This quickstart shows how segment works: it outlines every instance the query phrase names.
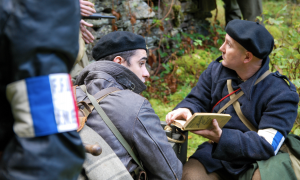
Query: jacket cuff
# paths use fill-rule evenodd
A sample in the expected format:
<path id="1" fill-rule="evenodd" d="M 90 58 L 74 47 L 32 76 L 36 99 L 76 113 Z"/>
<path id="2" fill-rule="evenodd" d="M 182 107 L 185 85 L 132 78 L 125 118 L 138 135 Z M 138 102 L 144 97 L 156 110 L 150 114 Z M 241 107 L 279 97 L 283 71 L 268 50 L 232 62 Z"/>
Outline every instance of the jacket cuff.
<path id="1" fill-rule="evenodd" d="M 223 157 L 227 157 L 229 155 L 237 155 L 237 156 L 241 154 L 241 152 L 240 148 L 235 148 L 233 147 L 238 147 L 236 142 L 240 142 L 232 139 L 234 138 L 239 138 L 239 136 L 234 136 L 235 133 L 233 131 L 235 130 L 223 129 L 222 130 L 222 134 L 220 138 L 219 143 L 214 143 L 213 146 L 212 153 L 212 157 L 217 159 L 224 160 L 229 160 L 230 158 L 231 157 L 225 158 Z"/>

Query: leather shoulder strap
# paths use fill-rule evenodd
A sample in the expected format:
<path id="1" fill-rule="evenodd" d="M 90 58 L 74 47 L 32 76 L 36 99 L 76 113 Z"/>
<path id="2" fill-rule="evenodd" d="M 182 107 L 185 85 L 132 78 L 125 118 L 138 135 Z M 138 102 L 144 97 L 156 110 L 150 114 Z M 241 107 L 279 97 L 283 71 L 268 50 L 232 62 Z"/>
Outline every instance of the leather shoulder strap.
<path id="1" fill-rule="evenodd" d="M 232 104 L 237 114 L 240 119 L 246 126 L 246 127 L 252 131 L 258 131 L 258 129 L 253 126 L 250 122 L 243 114 L 240 107 L 240 103 L 236 100 L 241 96 L 238 97 L 239 94 L 232 94 L 230 97 L 231 100 L 229 100 L 234 102 Z M 257 79 L 254 85 L 258 84 L 260 82 L 270 74 L 272 73 L 269 70 L 267 71 Z M 228 80 L 227 81 L 227 85 L 228 91 L 229 93 L 233 92 L 232 84 L 232 80 L 230 79 Z M 241 90 L 240 94 L 242 92 Z"/>
<path id="2" fill-rule="evenodd" d="M 142 165 L 137 157 L 133 151 L 128 143 L 122 135 L 109 118 L 101 107 L 98 103 L 95 98 L 86 91 L 85 92 L 93 105 L 103 120 L 113 133 L 119 141 L 127 151 L 134 160 L 138 165 L 140 168 L 144 170 Z"/>
<path id="3" fill-rule="evenodd" d="M 87 120 L 87 118 L 92 111 L 93 111 L 94 107 L 92 103 L 91 103 L 89 99 L 86 99 L 86 100 L 78 102 L 77 104 L 80 106 L 79 111 L 79 126 L 77 130 L 78 133 L 84 126 Z M 102 90 L 98 92 L 94 95 L 96 98 L 97 103 L 98 103 L 110 94 L 120 90 L 121 89 L 119 89 L 115 87 L 111 87 Z M 81 85 L 80 87 L 85 93 L 86 91 L 86 87 L 85 85 Z"/>

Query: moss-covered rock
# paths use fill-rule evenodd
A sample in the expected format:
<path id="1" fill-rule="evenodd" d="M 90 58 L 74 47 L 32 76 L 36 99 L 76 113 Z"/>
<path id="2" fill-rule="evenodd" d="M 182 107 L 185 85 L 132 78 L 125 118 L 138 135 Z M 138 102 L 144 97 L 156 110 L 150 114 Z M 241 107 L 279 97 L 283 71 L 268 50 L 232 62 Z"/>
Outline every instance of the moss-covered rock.
<path id="1" fill-rule="evenodd" d="M 178 66 L 184 68 L 184 70 L 188 73 L 194 74 L 195 75 L 197 71 L 206 69 L 206 68 L 208 64 L 211 60 L 210 54 L 206 51 L 202 50 L 195 50 L 193 54 L 188 54 L 184 55 L 177 60 L 176 59 L 176 64 L 178 64 Z M 182 68 L 181 70 L 183 70 Z"/>
<path id="2" fill-rule="evenodd" d="M 184 16 L 182 12 L 181 11 L 181 5 L 173 5 L 172 7 L 174 15 L 173 24 L 174 22 L 174 27 L 176 27 L 176 28 L 180 26 L 180 25 L 183 20 Z"/>

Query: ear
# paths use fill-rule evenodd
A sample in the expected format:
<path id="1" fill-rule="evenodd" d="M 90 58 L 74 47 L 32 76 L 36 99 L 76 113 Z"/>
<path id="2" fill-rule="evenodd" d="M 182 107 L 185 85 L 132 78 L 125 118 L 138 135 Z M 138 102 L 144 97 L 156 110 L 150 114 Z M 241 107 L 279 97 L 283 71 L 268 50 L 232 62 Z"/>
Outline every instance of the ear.
<path id="1" fill-rule="evenodd" d="M 120 56 L 116 56 L 113 60 L 113 62 L 115 62 L 119 64 L 122 64 L 122 61 L 124 61 L 122 57 Z"/>
<path id="2" fill-rule="evenodd" d="M 244 62 L 245 63 L 249 63 L 253 58 L 253 54 L 251 52 L 247 51 L 246 52 Z"/>

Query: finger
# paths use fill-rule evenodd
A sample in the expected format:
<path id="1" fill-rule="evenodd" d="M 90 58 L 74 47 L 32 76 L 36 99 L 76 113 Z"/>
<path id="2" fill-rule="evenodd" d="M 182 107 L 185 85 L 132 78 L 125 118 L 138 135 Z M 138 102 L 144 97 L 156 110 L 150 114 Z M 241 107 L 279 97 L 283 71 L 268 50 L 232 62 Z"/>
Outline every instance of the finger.
<path id="1" fill-rule="evenodd" d="M 93 37 L 92 33 L 87 30 L 87 32 L 86 32 L 90 41 L 92 42 L 94 39 L 94 35 Z"/>
<path id="2" fill-rule="evenodd" d="M 90 16 L 90 14 L 88 14 L 81 12 L 81 16 Z"/>
<path id="3" fill-rule="evenodd" d="M 82 9 L 81 8 L 80 12 L 88 15 L 89 16 L 93 14 L 94 12 L 88 10 Z"/>
<path id="4" fill-rule="evenodd" d="M 89 27 L 93 27 L 93 24 L 87 23 L 86 21 L 82 20 L 80 22 L 81 24 Z"/>
<path id="5" fill-rule="evenodd" d="M 94 4 L 88 1 L 83 1 L 81 0 L 80 2 L 80 6 L 81 5 L 91 6 L 94 7 Z"/>
<path id="6" fill-rule="evenodd" d="M 192 131 L 189 131 L 195 134 L 200 135 L 206 138 L 207 138 L 210 132 L 207 130 L 196 130 Z"/>
<path id="7" fill-rule="evenodd" d="M 82 33 L 82 37 L 85 42 L 85 43 L 89 44 L 90 43 L 88 38 L 86 34 L 87 33 Z"/>
<path id="8" fill-rule="evenodd" d="M 167 124 L 169 124 L 169 120 L 170 112 L 166 115 L 165 119 Z"/>
<path id="9" fill-rule="evenodd" d="M 83 11 L 91 13 L 96 13 L 95 9 L 92 8 L 88 6 L 84 6 L 84 5 L 80 7 L 80 11 Z"/>
<path id="10" fill-rule="evenodd" d="M 168 125 L 170 125 L 172 121 L 171 122 L 171 118 L 174 112 L 172 111 L 173 112 L 169 112 L 166 116 L 166 121 Z"/>
<path id="11" fill-rule="evenodd" d="M 213 119 L 212 123 L 213 127 L 213 130 L 219 130 L 220 128 L 216 119 Z"/>
<path id="12" fill-rule="evenodd" d="M 170 117 L 170 121 L 172 122 L 176 119 L 177 119 L 180 114 L 181 113 L 177 111 L 179 110 L 175 110 L 175 112 L 174 110 Z"/>

